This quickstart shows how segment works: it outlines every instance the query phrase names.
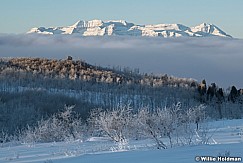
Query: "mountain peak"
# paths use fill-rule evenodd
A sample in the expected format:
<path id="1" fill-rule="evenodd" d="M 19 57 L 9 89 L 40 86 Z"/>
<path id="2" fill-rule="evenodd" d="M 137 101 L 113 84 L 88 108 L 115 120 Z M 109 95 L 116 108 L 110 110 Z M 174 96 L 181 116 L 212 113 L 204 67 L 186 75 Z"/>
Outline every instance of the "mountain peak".
<path id="1" fill-rule="evenodd" d="M 222 30 L 215 25 L 206 23 L 201 23 L 200 25 L 193 27 L 189 27 L 182 24 L 163 24 L 141 25 L 137 25 L 133 23 L 129 23 L 124 20 L 112 20 L 104 21 L 96 19 L 88 21 L 82 20 L 77 21 L 74 25 L 64 27 L 44 28 L 46 27 L 32 28 L 28 33 L 52 34 L 72 34 L 74 33 L 79 34 L 82 36 L 102 36 L 106 35 L 125 36 L 141 36 L 164 37 L 206 37 L 213 36 L 228 37 L 232 37 L 227 34 Z"/>
<path id="2" fill-rule="evenodd" d="M 208 23 L 202 22 L 204 23 L 202 23 L 198 26 L 202 26 L 203 27 L 213 25 Z"/>
<path id="3" fill-rule="evenodd" d="M 205 23 L 203 23 L 199 25 L 191 28 L 192 32 L 197 33 L 197 34 L 204 33 L 208 35 L 209 36 L 215 36 L 228 37 L 232 38 L 233 37 L 227 34 L 222 30 L 220 28 L 213 24 Z"/>
<path id="4" fill-rule="evenodd" d="M 82 20 L 78 20 L 75 24 L 71 25 L 75 27 L 80 26 L 81 23 L 82 25 L 83 21 Z"/>
<path id="5" fill-rule="evenodd" d="M 104 23 L 103 22 L 102 20 L 93 19 L 95 20 L 86 21 L 80 20 L 78 21 L 73 25 L 70 27 L 80 28 L 84 28 L 95 27 L 100 26 Z"/>

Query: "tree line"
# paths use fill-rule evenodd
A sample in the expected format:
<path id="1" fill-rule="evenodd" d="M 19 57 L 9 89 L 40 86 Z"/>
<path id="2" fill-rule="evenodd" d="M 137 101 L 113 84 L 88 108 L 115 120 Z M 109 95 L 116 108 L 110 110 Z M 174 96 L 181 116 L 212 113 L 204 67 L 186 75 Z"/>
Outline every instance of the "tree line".
<path id="1" fill-rule="evenodd" d="M 139 74 L 137 69 L 135 72 L 128 68 L 124 70 L 117 68 L 103 68 L 99 66 L 94 66 L 80 60 L 74 61 L 71 56 L 64 60 L 55 60 L 40 58 L 22 58 L 0 59 L 0 128 L 5 132 L 12 134 L 24 129 L 28 124 L 30 128 L 37 125 L 40 120 L 45 120 L 61 111 L 65 105 L 71 106 L 75 105 L 74 111 L 79 115 L 84 123 L 90 118 L 90 114 L 95 107 L 105 111 L 111 111 L 119 105 L 129 105 L 135 112 L 143 108 L 148 108 L 148 112 L 152 112 L 159 108 L 169 108 L 180 101 L 181 110 L 204 104 L 207 106 L 204 111 L 206 115 L 216 119 L 227 118 L 241 118 L 243 114 L 242 89 L 237 90 L 233 85 L 228 91 L 219 87 L 214 83 L 208 86 L 204 80 L 200 83 L 190 79 L 177 78 L 166 75 L 158 76 L 150 74 Z"/>

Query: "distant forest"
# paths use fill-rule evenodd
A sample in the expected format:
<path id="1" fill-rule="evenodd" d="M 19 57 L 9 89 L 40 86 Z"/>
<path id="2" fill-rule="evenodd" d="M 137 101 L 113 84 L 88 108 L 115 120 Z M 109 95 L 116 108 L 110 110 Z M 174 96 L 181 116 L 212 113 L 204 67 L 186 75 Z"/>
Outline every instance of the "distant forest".
<path id="1" fill-rule="evenodd" d="M 220 119 L 225 118 L 229 119 L 236 118 L 241 118 L 243 114 L 243 89 L 238 89 L 234 86 L 226 90 L 218 86 L 214 83 L 207 85 L 205 80 L 199 83 L 195 80 L 189 79 L 172 77 L 165 74 L 160 76 L 151 74 L 141 74 L 138 69 L 124 68 L 117 67 L 115 68 L 105 68 L 98 66 L 91 65 L 81 60 L 74 60 L 70 56 L 63 60 L 56 60 L 40 58 L 4 58 L 0 59 L 0 129 L 5 132 L 12 134 L 29 126 L 34 126 L 42 119 L 46 119 L 62 110 L 66 106 L 75 106 L 74 110 L 80 117 L 85 124 L 93 109 L 98 108 L 105 110 L 110 110 L 120 105 L 129 105 L 134 113 L 143 108 L 147 108 L 152 111 L 161 108 L 170 107 L 180 102 L 182 108 L 188 108 L 202 104 L 206 105 L 206 114 L 209 118 L 216 119 Z"/>

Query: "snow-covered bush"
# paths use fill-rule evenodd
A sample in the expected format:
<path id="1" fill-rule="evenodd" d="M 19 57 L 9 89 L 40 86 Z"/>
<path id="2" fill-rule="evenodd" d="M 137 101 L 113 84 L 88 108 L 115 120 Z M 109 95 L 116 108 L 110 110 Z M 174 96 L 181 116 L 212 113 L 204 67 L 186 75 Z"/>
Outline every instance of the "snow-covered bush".
<path id="1" fill-rule="evenodd" d="M 27 129 L 22 132 L 20 140 L 24 142 L 52 142 L 82 139 L 85 133 L 89 134 L 89 136 L 106 136 L 118 144 L 117 150 L 124 150 L 130 139 L 140 139 L 149 138 L 155 141 L 158 149 L 166 149 L 166 148 L 180 145 L 197 144 L 195 143 L 207 144 L 210 138 L 206 129 L 201 123 L 205 121 L 205 106 L 201 105 L 187 109 L 188 108 L 182 108 L 180 103 L 178 103 L 169 107 L 154 109 L 144 108 L 137 110 L 133 110 L 127 105 L 121 105 L 111 110 L 96 109 L 91 112 L 88 120 L 90 133 L 86 131 L 86 126 L 82 124 L 81 119 L 77 117 L 73 111 L 73 106 L 69 107 L 65 107 L 65 111 L 55 114 L 47 119 L 39 121 L 37 125 L 33 127 L 27 126 Z"/>
<path id="2" fill-rule="evenodd" d="M 205 125 L 203 126 L 200 124 L 205 123 L 206 118 L 205 113 L 205 107 L 204 105 L 200 105 L 198 106 L 192 107 L 188 109 L 182 111 L 179 116 L 179 121 L 178 125 L 176 129 L 177 135 L 177 144 L 180 145 L 187 145 L 194 144 L 198 143 L 198 139 L 200 139 L 202 141 L 206 141 L 207 133 L 205 128 Z"/>
<path id="3" fill-rule="evenodd" d="M 157 113 L 152 113 L 147 109 L 146 108 L 144 109 L 139 110 L 138 115 L 137 113 L 137 118 L 135 122 L 137 125 L 137 129 L 139 129 L 141 134 L 142 133 L 144 134 L 148 137 L 152 138 L 156 142 L 158 149 L 162 148 L 164 149 L 168 148 L 167 147 L 160 138 L 162 133 L 161 129 L 162 125 L 160 122 L 160 118 L 159 118 Z"/>
<path id="4" fill-rule="evenodd" d="M 18 144 L 18 138 L 17 134 L 11 134 L 13 135 L 6 133 L 8 132 L 1 131 L 0 134 L 0 147 L 9 146 L 13 145 Z"/>
<path id="5" fill-rule="evenodd" d="M 0 145 L 7 142 L 8 140 L 9 142 L 9 138 L 11 136 L 7 133 L 3 131 L 1 132 L 0 133 Z"/>
<path id="6" fill-rule="evenodd" d="M 169 140 L 168 143 L 171 148 L 175 145 L 183 145 L 195 143 L 195 137 L 199 135 L 202 141 L 206 141 L 207 132 L 202 131 L 207 131 L 199 128 L 200 123 L 205 119 L 205 114 L 204 110 L 205 106 L 201 105 L 189 109 L 183 108 L 182 110 L 180 102 L 170 107 L 166 107 L 161 109 L 159 108 L 155 110 L 151 110 L 147 108 L 141 109 L 138 112 L 134 117 L 132 123 L 133 121 L 133 130 L 135 133 L 135 135 L 140 135 L 140 137 L 144 137 L 151 138 L 156 142 L 158 149 L 165 149 L 169 146 L 165 143 L 166 139 Z"/>
<path id="7" fill-rule="evenodd" d="M 131 108 L 127 105 L 125 106 L 117 106 L 119 107 L 112 109 L 114 110 L 105 110 L 97 109 L 92 111 L 91 114 L 89 121 L 92 127 L 96 132 L 100 132 L 102 135 L 110 137 L 113 141 L 117 142 L 122 143 L 127 141 L 127 136 L 129 135 L 130 125 L 130 124 L 132 120 Z"/>
<path id="8" fill-rule="evenodd" d="M 167 145 L 160 139 L 164 137 L 170 138 L 169 139 L 170 144 L 171 148 L 173 145 L 172 138 L 175 128 L 176 130 L 178 119 L 178 113 L 180 110 L 180 103 L 174 105 L 170 108 L 166 108 L 166 107 L 162 109 L 159 108 L 154 111 L 152 111 L 146 108 L 144 109 L 139 110 L 136 116 L 135 125 L 138 130 L 140 130 L 140 132 L 148 137 L 150 137 L 155 140 L 156 144 L 157 144 L 157 148 L 161 148 L 166 149 Z"/>
<path id="9" fill-rule="evenodd" d="M 73 110 L 74 106 L 65 106 L 65 110 L 62 112 L 55 114 L 49 118 L 45 120 L 43 118 L 42 120 L 38 122 L 37 126 L 33 127 L 27 126 L 27 129 L 22 132 L 20 140 L 27 143 L 32 142 L 48 142 L 67 141 L 72 140 L 81 139 L 83 134 L 83 129 L 84 129 L 80 118 L 78 118 Z"/>

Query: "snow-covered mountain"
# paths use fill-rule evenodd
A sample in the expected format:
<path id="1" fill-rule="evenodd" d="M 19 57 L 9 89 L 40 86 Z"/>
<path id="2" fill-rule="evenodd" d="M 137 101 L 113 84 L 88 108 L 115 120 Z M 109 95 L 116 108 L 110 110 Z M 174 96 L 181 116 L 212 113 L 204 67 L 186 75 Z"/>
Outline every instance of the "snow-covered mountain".
<path id="1" fill-rule="evenodd" d="M 106 21 L 98 20 L 84 21 L 80 20 L 74 24 L 70 26 L 62 27 L 51 27 L 47 28 L 43 27 L 33 28 L 26 33 L 52 34 L 79 34 L 83 36 L 106 36 L 104 35 L 113 36 L 141 36 L 166 37 L 164 38 L 171 37 L 204 37 L 211 36 L 232 37 L 227 34 L 222 30 L 216 26 L 212 24 L 203 23 L 197 26 L 193 27 L 188 27 L 184 25 L 180 24 L 167 24 L 145 25 L 137 25 L 133 23 L 129 23 L 124 20 L 114 20 Z"/>

